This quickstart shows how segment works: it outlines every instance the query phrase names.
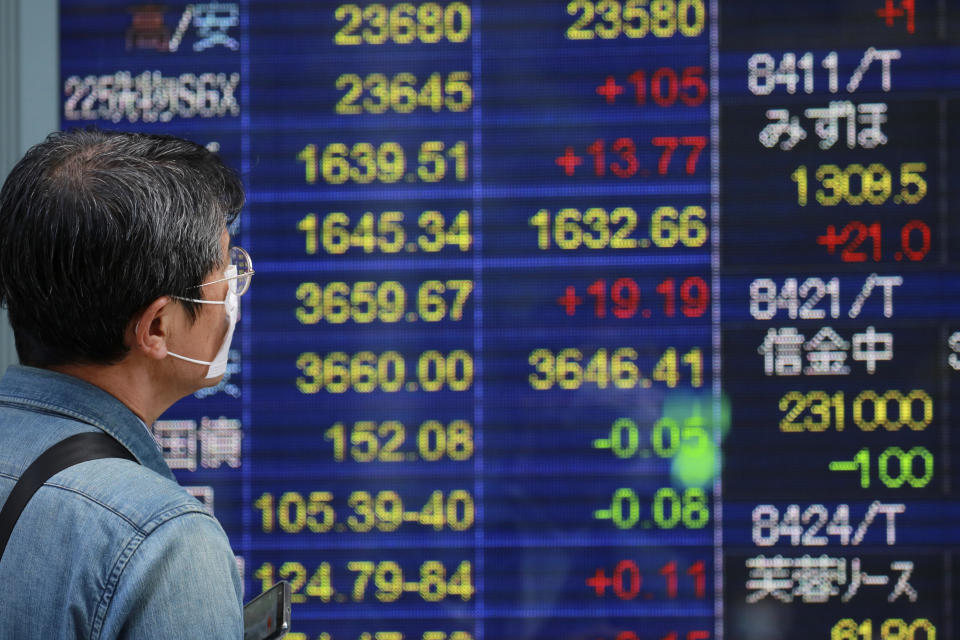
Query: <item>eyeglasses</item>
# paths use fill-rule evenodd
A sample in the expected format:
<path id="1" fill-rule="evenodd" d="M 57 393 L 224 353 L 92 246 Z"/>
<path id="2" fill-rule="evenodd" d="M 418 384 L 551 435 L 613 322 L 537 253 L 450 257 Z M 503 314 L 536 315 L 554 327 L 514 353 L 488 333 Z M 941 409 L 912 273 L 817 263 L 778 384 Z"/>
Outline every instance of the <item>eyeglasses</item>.
<path id="1" fill-rule="evenodd" d="M 231 246 L 229 253 L 229 263 L 228 267 L 236 267 L 235 275 L 231 275 L 214 281 L 204 283 L 198 286 L 204 286 L 229 280 L 234 280 L 236 289 L 235 294 L 239 297 L 245 294 L 249 287 L 252 276 L 255 272 L 252 266 L 252 260 L 248 253 L 242 248 L 238 246 Z"/>
<path id="2" fill-rule="evenodd" d="M 239 297 L 245 294 L 249 287 L 250 281 L 255 272 L 252 266 L 252 260 L 247 252 L 239 246 L 232 246 L 229 252 L 229 262 L 226 272 L 230 274 L 225 277 L 203 283 L 192 288 L 198 288 L 230 280 L 230 285 L 234 290 L 235 295 Z M 188 300 L 194 302 L 212 304 L 222 304 L 222 302 L 190 298 L 182 298 L 178 296 L 172 296 L 178 299 Z"/>

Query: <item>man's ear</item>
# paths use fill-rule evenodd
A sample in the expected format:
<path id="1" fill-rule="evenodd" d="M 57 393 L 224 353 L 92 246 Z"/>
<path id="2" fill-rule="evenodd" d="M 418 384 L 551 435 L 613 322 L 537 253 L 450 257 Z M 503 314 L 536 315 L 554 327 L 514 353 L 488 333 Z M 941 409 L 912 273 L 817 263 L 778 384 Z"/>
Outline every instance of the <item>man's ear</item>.
<path id="1" fill-rule="evenodd" d="M 165 358 L 167 354 L 167 347 L 166 342 L 172 326 L 172 314 L 174 307 L 173 300 L 168 296 L 161 296 L 152 302 L 133 323 L 131 348 L 140 352 L 150 358 L 159 360 Z"/>

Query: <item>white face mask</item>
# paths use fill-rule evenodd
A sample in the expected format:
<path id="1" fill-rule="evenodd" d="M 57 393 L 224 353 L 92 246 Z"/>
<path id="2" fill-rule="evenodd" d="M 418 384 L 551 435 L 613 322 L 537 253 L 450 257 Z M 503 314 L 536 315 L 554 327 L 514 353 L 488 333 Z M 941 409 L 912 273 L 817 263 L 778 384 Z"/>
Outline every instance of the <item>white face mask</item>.
<path id="1" fill-rule="evenodd" d="M 231 343 L 238 316 L 239 306 L 236 291 L 236 283 L 237 269 L 235 265 L 230 265 L 226 270 L 224 276 L 228 283 L 228 292 L 225 301 L 213 301 L 185 298 L 180 299 L 206 304 L 224 304 L 229 321 L 229 325 L 221 347 L 212 361 L 205 361 L 187 357 L 168 351 L 168 355 L 188 362 L 200 365 L 208 365 L 207 379 L 218 377 L 225 373 Z"/>

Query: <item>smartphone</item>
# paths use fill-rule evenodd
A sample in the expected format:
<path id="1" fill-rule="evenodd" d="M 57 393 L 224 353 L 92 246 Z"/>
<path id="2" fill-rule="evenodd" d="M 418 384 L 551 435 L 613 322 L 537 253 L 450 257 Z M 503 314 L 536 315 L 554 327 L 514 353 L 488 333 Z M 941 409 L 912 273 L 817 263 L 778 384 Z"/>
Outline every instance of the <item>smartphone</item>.
<path id="1" fill-rule="evenodd" d="M 282 638 L 289 631 L 290 625 L 291 603 L 290 584 L 286 581 L 281 581 L 249 602 L 244 607 L 244 640 L 273 640 Z"/>

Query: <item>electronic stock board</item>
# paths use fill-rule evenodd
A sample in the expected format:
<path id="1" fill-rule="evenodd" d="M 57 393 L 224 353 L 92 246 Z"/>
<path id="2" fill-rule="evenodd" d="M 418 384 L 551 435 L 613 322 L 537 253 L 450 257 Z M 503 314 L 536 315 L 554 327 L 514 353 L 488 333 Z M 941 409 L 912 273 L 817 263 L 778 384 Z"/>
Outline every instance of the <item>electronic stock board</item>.
<path id="1" fill-rule="evenodd" d="M 958 637 L 958 436 L 952 434 L 960 391 L 960 234 L 953 229 L 960 200 L 956 147 L 960 146 L 960 9 L 937 0 L 865 0 L 776 3 L 723 0 L 655 0 L 151 3 L 60 0 L 62 124 L 166 133 L 208 144 L 243 176 L 248 204 L 232 230 L 234 242 L 249 250 L 256 267 L 223 383 L 175 406 L 152 427 L 169 465 L 225 526 L 241 567 L 248 599 L 280 578 L 292 582 L 294 640 L 690 640 L 736 639 L 927 640 Z"/>

